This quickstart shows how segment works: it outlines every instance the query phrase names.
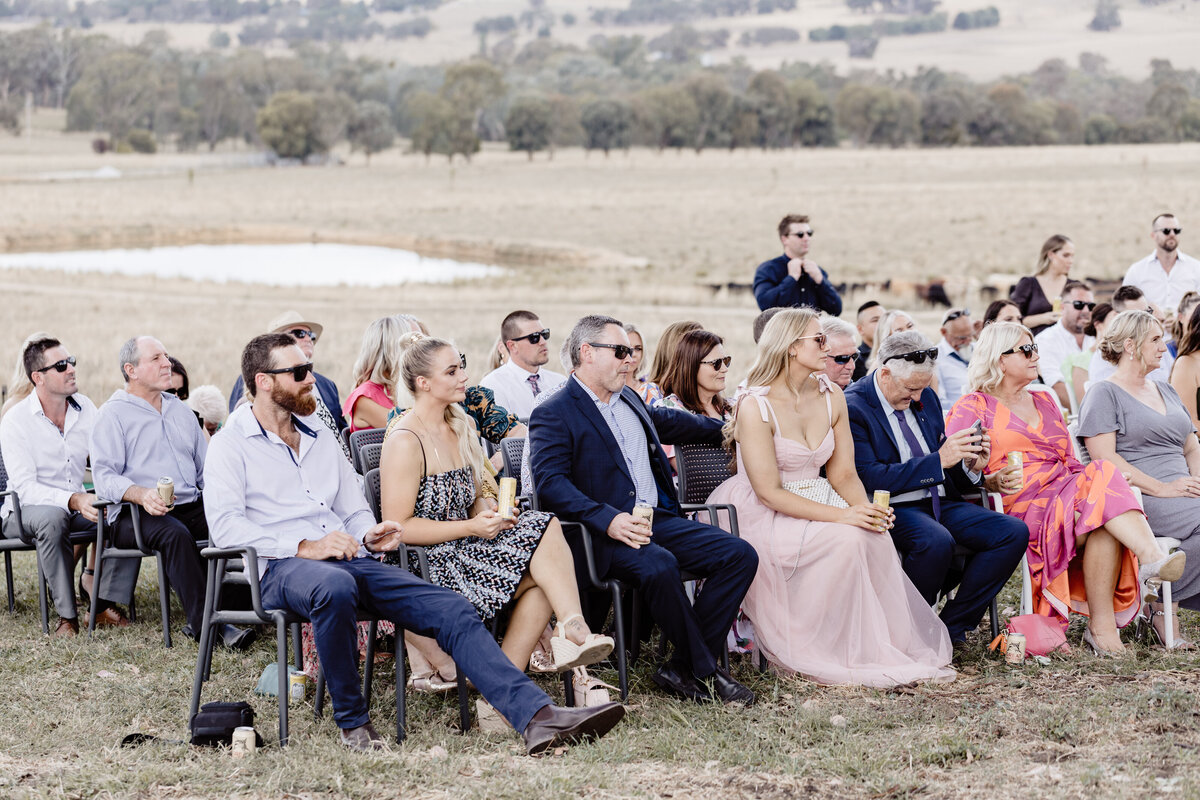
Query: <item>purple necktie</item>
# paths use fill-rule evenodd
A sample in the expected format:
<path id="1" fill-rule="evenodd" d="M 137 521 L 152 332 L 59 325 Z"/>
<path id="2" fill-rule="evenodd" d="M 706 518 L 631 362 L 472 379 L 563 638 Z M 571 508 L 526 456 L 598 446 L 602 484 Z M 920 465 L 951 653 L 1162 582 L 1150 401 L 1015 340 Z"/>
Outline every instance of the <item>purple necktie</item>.
<path id="1" fill-rule="evenodd" d="M 536 374 L 532 374 L 528 376 L 527 380 L 531 386 L 533 396 L 535 397 L 540 394 L 540 390 L 538 383 L 539 376 Z"/>
<path id="2" fill-rule="evenodd" d="M 894 414 L 898 421 L 902 434 L 912 453 L 912 458 L 918 458 L 925 454 L 925 450 L 921 447 L 915 434 L 909 425 L 902 410 L 894 410 Z M 930 491 L 934 518 L 940 521 L 940 499 L 938 487 L 934 486 Z"/>

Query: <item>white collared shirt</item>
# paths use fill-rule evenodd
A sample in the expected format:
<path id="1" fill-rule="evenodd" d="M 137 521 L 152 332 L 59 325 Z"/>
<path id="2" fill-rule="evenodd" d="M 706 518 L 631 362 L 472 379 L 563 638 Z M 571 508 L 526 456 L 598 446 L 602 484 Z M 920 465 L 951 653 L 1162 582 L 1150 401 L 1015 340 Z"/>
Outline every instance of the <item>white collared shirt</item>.
<path id="1" fill-rule="evenodd" d="M 376 522 L 352 469 L 331 432 L 314 417 L 292 420 L 300 434 L 299 455 L 277 436 L 263 429 L 248 403 L 237 408 L 221 430 L 212 437 L 204 469 L 204 505 L 213 544 L 220 547 L 254 546 L 260 559 L 260 578 L 270 560 L 294 557 L 302 540 L 317 540 L 334 531 L 344 531 L 360 543 Z M 369 554 L 360 546 L 359 558 Z"/>
<path id="2" fill-rule="evenodd" d="M 87 466 L 90 434 L 96 418 L 96 407 L 87 396 L 77 393 L 68 398 L 63 432 L 45 414 L 39 397 L 36 391 L 11 408 L 0 423 L 0 448 L 8 475 L 8 489 L 16 491 L 23 506 L 50 506 L 67 510 L 71 494 L 84 492 L 83 479 Z M 6 517 L 12 512 L 12 497 L 6 498 L 0 516 Z"/>
<path id="3" fill-rule="evenodd" d="M 967 380 L 967 371 L 970 355 L 963 357 L 943 337 L 937 347 L 939 353 L 935 369 L 938 383 L 937 393 L 944 412 L 948 413 L 952 405 L 966 392 Z"/>
<path id="4" fill-rule="evenodd" d="M 910 406 L 902 412 L 905 419 L 922 448 L 922 452 L 914 454 L 902 432 L 899 422 L 895 415 L 896 410 L 886 398 L 879 383 L 879 370 L 871 372 L 872 383 L 884 414 L 887 419 L 900 454 L 901 464 L 915 458 L 930 455 L 930 444 L 926 441 L 923 431 Z M 920 500 L 930 497 L 930 489 L 919 489 L 890 497 L 891 502 L 908 502 Z M 945 488 L 940 483 L 936 486 L 940 496 L 945 496 Z M 939 477 L 944 480 L 944 473 L 939 465 Z"/>
<path id="5" fill-rule="evenodd" d="M 1142 290 L 1147 299 L 1165 312 L 1174 311 L 1185 293 L 1192 291 L 1200 291 L 1200 261 L 1176 250 L 1176 261 L 1169 274 L 1165 270 L 1157 258 L 1157 251 L 1130 266 L 1123 280 L 1123 285 L 1132 285 Z"/>
<path id="6" fill-rule="evenodd" d="M 567 378 L 563 375 L 540 367 L 536 373 L 530 373 L 510 359 L 502 365 L 488 374 L 480 381 L 480 385 L 493 391 L 497 404 L 524 420 L 528 419 L 534 406 L 534 397 L 532 386 L 528 380 L 531 374 L 537 374 L 538 380 L 539 394 L 562 384 Z"/>
<path id="7" fill-rule="evenodd" d="M 1117 366 L 1104 359 L 1097 349 L 1092 355 L 1089 365 L 1088 376 L 1084 386 L 1085 392 L 1101 381 L 1105 380 L 1116 372 Z M 1175 359 L 1168 352 L 1163 352 L 1160 366 L 1146 375 L 1147 380 L 1157 380 L 1165 383 L 1169 381 L 1170 373 Z"/>
<path id="8" fill-rule="evenodd" d="M 1095 344 L 1094 337 L 1084 335 L 1082 347 L 1078 342 L 1075 335 L 1069 332 L 1059 321 L 1034 337 L 1038 348 L 1039 362 L 1038 369 L 1046 386 L 1052 388 L 1056 383 L 1065 381 L 1063 374 L 1063 362 L 1070 355 L 1094 348 Z"/>

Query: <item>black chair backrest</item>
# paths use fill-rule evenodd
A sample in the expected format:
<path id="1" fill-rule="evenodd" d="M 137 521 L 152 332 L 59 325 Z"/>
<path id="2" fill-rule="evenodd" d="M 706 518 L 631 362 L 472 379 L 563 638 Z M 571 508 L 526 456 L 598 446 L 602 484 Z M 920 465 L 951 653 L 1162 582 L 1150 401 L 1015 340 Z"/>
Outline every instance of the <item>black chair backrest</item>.
<path id="1" fill-rule="evenodd" d="M 364 477 L 364 492 L 377 522 L 381 521 L 381 474 L 379 468 L 377 467 L 368 471 Z"/>
<path id="2" fill-rule="evenodd" d="M 525 494 L 520 483 L 522 469 L 523 457 L 526 441 L 525 437 L 510 437 L 502 440 L 501 444 L 506 474 L 518 480 L 517 495 Z"/>
<path id="3" fill-rule="evenodd" d="M 697 444 L 676 445 L 675 451 L 680 502 L 687 504 L 703 504 L 715 488 L 730 477 L 729 462 L 729 455 L 721 446 Z"/>
<path id="4" fill-rule="evenodd" d="M 373 443 L 362 446 L 359 451 L 359 456 L 361 463 L 363 474 L 380 467 L 382 444 L 377 444 Z"/>
<path id="5" fill-rule="evenodd" d="M 370 444 L 382 444 L 387 428 L 371 428 L 356 431 L 350 434 L 349 444 L 353 463 L 356 470 L 361 474 L 365 474 L 367 470 L 363 466 L 361 451 L 364 446 Z"/>
<path id="6" fill-rule="evenodd" d="M 7 471 L 3 459 L 2 453 L 0 453 L 0 491 L 4 491 L 7 490 L 8 478 Z"/>

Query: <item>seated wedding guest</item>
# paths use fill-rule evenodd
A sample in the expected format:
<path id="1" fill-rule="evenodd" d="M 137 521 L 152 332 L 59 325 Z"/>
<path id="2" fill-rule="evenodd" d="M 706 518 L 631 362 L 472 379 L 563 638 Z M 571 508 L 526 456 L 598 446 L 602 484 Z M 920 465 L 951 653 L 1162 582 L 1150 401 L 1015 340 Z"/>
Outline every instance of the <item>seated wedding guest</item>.
<path id="1" fill-rule="evenodd" d="M 869 300 L 858 307 L 856 320 L 858 333 L 861 340 L 859 347 L 860 356 L 856 364 L 852 377 L 852 382 L 859 380 L 867 374 L 872 349 L 875 344 L 875 337 L 880 319 L 888 310 L 876 300 Z"/>
<path id="2" fill-rule="evenodd" d="M 1062 235 L 1053 235 L 1043 242 L 1035 275 L 1021 278 L 1010 292 L 1010 299 L 1019 306 L 1023 324 L 1030 328 L 1035 336 L 1055 324 L 1059 319 L 1061 312 L 1055 310 L 1053 300 L 1062 297 L 1074 259 L 1075 249 L 1070 239 Z"/>
<path id="3" fill-rule="evenodd" d="M 455 657 L 474 685 L 523 736 L 530 755 L 557 745 L 598 738 L 620 721 L 625 710 L 618 704 L 579 709 L 560 709 L 507 660 L 467 599 L 449 589 L 428 584 L 407 571 L 379 563 L 371 554 L 396 550 L 410 533 L 393 521 L 376 523 L 351 469 L 331 433 L 302 421 L 315 411 L 310 361 L 289 336 L 269 333 L 251 340 L 242 354 L 242 374 L 253 400 L 230 415 L 225 434 L 214 438 L 206 470 L 206 512 L 211 519 L 214 544 L 223 547 L 251 546 L 257 549 L 264 606 L 292 611 L 311 619 L 342 743 L 354 750 L 381 749 L 384 743 L 370 722 L 357 671 L 355 647 L 356 611 L 360 606 L 404 628 L 437 638 L 440 645 Z"/>
<path id="4" fill-rule="evenodd" d="M 983 329 L 967 376 L 971 392 L 954 405 L 946 425 L 949 436 L 980 421 L 992 440 L 988 467 L 993 487 L 1003 492 L 1005 512 L 1024 521 L 1031 532 L 1027 555 L 1032 582 L 1034 612 L 1059 620 L 1065 630 L 1071 611 L 1090 616 L 1083 640 L 1097 653 L 1123 650 L 1118 630 L 1136 616 L 1144 593 L 1155 595 L 1159 580 L 1177 581 L 1183 574 L 1185 554 L 1163 555 L 1136 499 L 1123 476 L 1110 461 L 1095 460 L 1083 466 L 1075 456 L 1066 423 L 1054 399 L 1046 392 L 1027 389 L 1038 375 L 1039 351 L 1028 328 L 1012 323 L 998 323 Z M 1020 453 L 1024 465 L 1019 471 L 1006 460 L 1010 453 Z"/>
<path id="5" fill-rule="evenodd" d="M 206 384 L 198 387 L 192 391 L 187 402 L 199 419 L 208 439 L 221 428 L 228 416 L 228 411 L 220 391 L 216 386 Z"/>
<path id="6" fill-rule="evenodd" d="M 486 465 L 477 429 L 461 407 L 469 377 L 458 352 L 449 342 L 415 333 L 403 335 L 402 380 L 415 399 L 413 407 L 389 424 L 381 461 L 382 514 L 402 524 L 405 544 L 426 547 L 431 583 L 453 589 L 471 601 L 482 620 L 490 619 L 516 598 L 502 647 L 511 662 L 522 671 L 530 665 L 530 657 L 552 615 L 559 621 L 551 645 L 557 672 L 589 665 L 609 655 L 614 640 L 590 632 L 582 614 L 571 554 L 558 520 L 546 512 L 529 511 L 502 518 L 497 507 L 497 487 Z"/>
<path id="7" fill-rule="evenodd" d="M 875 329 L 872 348 L 876 350 L 881 343 L 890 335 L 915 328 L 915 324 L 911 316 L 905 311 L 894 309 L 881 315 Z M 873 369 L 878 366 L 877 354 L 873 352 L 867 369 Z"/>
<path id="8" fill-rule="evenodd" d="M 171 363 L 162 343 L 150 336 L 130 338 L 121 348 L 119 362 L 126 388 L 116 390 L 99 410 L 89 441 L 96 496 L 113 503 L 129 502 L 133 508 L 114 505 L 107 510 L 113 541 L 120 548 L 136 548 L 132 517 L 138 513 L 142 539 L 148 547 L 161 552 L 170 585 L 181 601 L 187 621 L 183 634 L 198 640 L 202 619 L 205 590 L 205 569 L 196 544 L 210 538 L 202 501 L 203 470 L 207 441 L 194 415 L 184 402 L 167 392 L 172 380 Z M 236 649 L 248 648 L 256 636 L 255 630 L 224 625 L 217 640 Z M 174 482 L 175 503 L 169 507 L 157 490 L 158 479 L 166 475 Z M 97 563 L 103 574 L 113 562 Z"/>
<path id="9" fill-rule="evenodd" d="M 676 408 L 726 422 L 733 407 L 724 396 L 727 376 L 732 357 L 725 354 L 722 337 L 709 331 L 699 330 L 687 333 L 680 339 L 675 355 L 659 385 L 665 396 L 659 404 L 668 408 Z"/>
<path id="10" fill-rule="evenodd" d="M 652 406 L 665 397 L 657 383 L 667 371 L 676 352 L 679 339 L 688 332 L 703 329 L 699 322 L 689 321 L 673 322 L 665 328 L 657 343 L 654 357 L 642 387 L 636 391 L 645 403 Z"/>
<path id="11" fill-rule="evenodd" d="M 5 415 L 14 406 L 29 396 L 33 391 L 34 387 L 25 369 L 24 356 L 25 351 L 32 342 L 54 338 L 48 333 L 39 331 L 32 334 L 25 339 L 18 351 L 16 365 L 13 374 L 8 383 L 8 394 L 0 410 L 0 416 Z"/>
<path id="12" fill-rule="evenodd" d="M 636 326 L 631 323 L 624 323 L 624 328 L 628 336 L 633 352 L 633 360 L 626 378 L 626 385 L 636 392 L 645 384 L 645 365 L 646 365 L 644 340 Z"/>
<path id="13" fill-rule="evenodd" d="M 1179 344 L 1178 356 L 1174 363 L 1170 382 L 1186 408 L 1194 426 L 1200 431 L 1200 416 L 1198 416 L 1198 405 L 1200 405 L 1200 304 L 1192 312 L 1184 327 L 1184 332 Z"/>
<path id="14" fill-rule="evenodd" d="M 625 384 L 632 352 L 620 321 L 595 314 L 579 320 L 566 340 L 573 374 L 559 391 L 537 406 L 531 419 L 528 448 L 540 505 L 565 520 L 583 523 L 594 549 L 596 570 L 601 579 L 616 578 L 642 592 L 650 612 L 675 650 L 672 657 L 651 678 L 662 689 L 687 699 L 749 705 L 755 701 L 753 692 L 733 679 L 716 661 L 759 562 L 751 546 L 721 530 L 680 516 L 669 464 L 661 447 L 662 439 L 675 444 L 720 442 L 722 425 L 719 421 L 669 408 L 647 406 Z M 704 580 L 691 603 L 681 581 L 681 569 Z M 577 576 L 589 574 L 581 546 L 573 546 Z M 638 505 L 652 508 L 651 520 L 632 513 Z"/>
<path id="15" fill-rule="evenodd" d="M 1129 310 L 1145 311 L 1153 313 L 1149 301 L 1139 287 L 1126 285 L 1118 288 L 1113 294 L 1112 309 L 1118 313 Z M 1097 347 L 1089 358 L 1089 373 L 1088 377 L 1089 387 L 1110 377 L 1116 370 L 1116 365 L 1104 358 Z M 1170 378 L 1174 357 L 1167 353 L 1161 358 L 1159 367 L 1149 376 L 1149 380 L 1167 383 Z"/>
<path id="16" fill-rule="evenodd" d="M 169 356 L 172 371 L 171 380 L 171 384 L 167 392 L 186 402 L 190 395 L 190 384 L 187 371 L 181 361 L 173 356 Z"/>
<path id="17" fill-rule="evenodd" d="M 1000 299 L 994 301 L 988 305 L 983 318 L 983 325 L 986 326 L 996 322 L 1014 322 L 1019 323 L 1021 319 L 1020 307 L 1011 300 Z"/>
<path id="18" fill-rule="evenodd" d="M 834 383 L 844 390 L 849 386 L 858 367 L 858 362 L 862 360 L 860 347 L 855 344 L 855 328 L 841 318 L 825 316 L 822 320 L 821 328 L 826 337 L 829 348 L 829 353 L 824 370 L 825 375 Z"/>
<path id="19" fill-rule="evenodd" d="M 8 476 L 8 490 L 15 491 L 20 501 L 21 525 L 17 526 L 13 497 L 5 497 L 2 510 L 4 538 L 19 538 L 36 546 L 39 566 L 45 576 L 58 621 L 52 635 L 72 637 L 80 631 L 72 576 L 75 563 L 69 534 L 96 530 L 97 513 L 92 504 L 96 497 L 86 491 L 83 481 L 89 455 L 89 437 L 98 411 L 90 399 L 77 391 L 75 359 L 58 340 L 48 336 L 27 342 L 22 352 L 27 378 L 34 390 L 0 421 L 0 446 Z M 127 621 L 113 603 L 131 598 L 139 569 L 137 560 L 120 560 L 103 572 L 99 606 L 107 610 L 98 615 L 98 624 L 127 625 Z"/>
<path id="20" fill-rule="evenodd" d="M 1103 361 L 1098 347 L 1068 356 L 1064 363 L 1067 368 L 1063 378 L 1069 377 L 1073 403 L 1072 408 L 1077 410 L 1087 390 L 1095 381 L 1091 376 L 1093 370 L 1100 372 L 1100 365 Z M 1111 304 L 1102 302 L 1097 304 L 1092 311 L 1089 322 L 1084 328 L 1084 335 L 1098 343 L 1104 334 L 1107 322 L 1114 314 Z"/>
<path id="21" fill-rule="evenodd" d="M 1200 303 L 1200 292 L 1188 291 L 1181 299 L 1174 318 L 1171 323 L 1170 328 L 1171 335 L 1167 343 L 1169 355 L 1174 359 L 1178 357 L 1178 346 L 1184 336 L 1186 324 L 1192 312 Z"/>
<path id="22" fill-rule="evenodd" d="M 400 337 L 408 327 L 394 316 L 386 316 L 373 321 L 365 331 L 359 353 L 352 370 L 354 388 L 343 403 L 342 411 L 352 432 L 365 429 L 385 427 L 390 413 L 397 405 L 396 387 L 400 379 Z"/>
<path id="23" fill-rule="evenodd" d="M 1145 311 L 1126 311 L 1115 316 L 1097 348 L 1110 363 L 1115 362 L 1115 372 L 1091 388 L 1081 411 L 1079 431 L 1091 456 L 1111 462 L 1140 489 L 1147 519 L 1156 536 L 1178 539 L 1188 560 L 1182 577 L 1171 586 L 1174 604 L 1200 611 L 1200 446 L 1188 413 L 1174 389 L 1167 382 L 1154 378 L 1155 367 L 1166 350 L 1162 326 Z M 1165 641 L 1162 603 L 1151 602 L 1147 613 L 1160 644 Z M 1181 639 L 1177 628 L 1173 633 L 1175 648 L 1191 648 L 1191 644 Z"/>
<path id="24" fill-rule="evenodd" d="M 786 307 L 783 306 L 776 306 L 760 312 L 755 318 L 752 329 L 753 337 L 755 344 L 757 344 L 767 323 L 778 313 Z"/>
<path id="25" fill-rule="evenodd" d="M 1063 290 L 1061 315 L 1056 323 L 1034 335 L 1040 351 L 1040 373 L 1043 383 L 1054 391 L 1062 407 L 1070 409 L 1070 398 L 1063 372 L 1064 364 L 1069 356 L 1092 350 L 1094 346 L 1094 339 L 1086 335 L 1084 330 L 1090 320 L 1090 315 L 1095 306 L 1091 290 L 1084 282 L 1068 281 Z"/>
<path id="26" fill-rule="evenodd" d="M 966 372 L 971 356 L 975 332 L 974 323 L 967 308 L 949 310 L 943 317 L 941 328 L 942 339 L 937 343 L 938 357 L 933 374 L 938 398 L 943 409 L 949 409 L 964 392 L 966 380 Z"/>
<path id="27" fill-rule="evenodd" d="M 889 336 L 878 349 L 882 365 L 845 393 L 857 472 L 866 491 L 888 490 L 895 518 L 890 537 L 901 555 L 904 572 L 928 604 L 933 605 L 946 586 L 957 544 L 970 551 L 953 597 L 947 601 L 940 615 L 954 646 L 964 646 L 967 632 L 976 628 L 993 597 L 1001 590 L 1019 563 L 1028 543 L 1029 531 L 1021 521 L 964 500 L 969 493 L 978 493 L 991 450 L 987 435 L 968 428 L 947 438 L 941 404 L 928 384 L 942 356 L 935 357 L 931 342 L 915 330 Z"/>
<path id="28" fill-rule="evenodd" d="M 489 372 L 496 370 L 507 362 L 507 351 L 502 339 L 499 335 L 496 341 L 491 348 L 487 366 Z"/>
<path id="29" fill-rule="evenodd" d="M 520 418 L 527 419 L 533 407 L 534 398 L 543 391 L 553 388 L 565 380 L 565 376 L 543 367 L 550 360 L 548 347 L 550 330 L 543 326 L 538 316 L 530 311 L 520 310 L 509 313 L 502 322 L 500 336 L 508 356 L 505 364 L 484 376 L 479 383 L 493 392 L 496 402 Z"/>
<path id="30" fill-rule="evenodd" d="M 889 687 L 921 680 L 952 680 L 951 645 L 946 629 L 900 568 L 888 531 L 894 521 L 888 508 L 870 502 L 855 470 L 854 449 L 844 396 L 823 374 L 828 347 L 817 314 L 809 309 L 790 309 L 771 319 L 759 344 L 746 391 L 739 396 L 734 422 L 726 428 L 726 437 L 736 456 L 737 472 L 713 492 L 707 502 L 736 504 L 742 537 L 759 553 L 759 569 L 742 605 L 756 632 L 755 644 L 778 672 L 799 674 L 820 683 Z M 823 466 L 829 479 L 819 477 Z"/>

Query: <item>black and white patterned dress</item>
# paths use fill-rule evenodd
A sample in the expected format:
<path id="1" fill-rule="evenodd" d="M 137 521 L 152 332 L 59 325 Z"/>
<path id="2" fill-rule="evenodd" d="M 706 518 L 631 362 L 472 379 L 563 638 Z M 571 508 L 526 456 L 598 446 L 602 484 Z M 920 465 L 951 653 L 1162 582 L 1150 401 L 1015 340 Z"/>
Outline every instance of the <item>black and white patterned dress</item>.
<path id="1" fill-rule="evenodd" d="M 553 515 L 544 512 L 526 511 L 518 515 L 516 527 L 503 531 L 490 540 L 474 536 L 426 546 L 430 582 L 459 592 L 472 603 L 482 619 L 489 619 L 511 600 Z M 467 520 L 469 509 L 476 501 L 476 487 L 471 468 L 465 467 L 422 477 L 414 509 L 414 516 L 437 521 Z M 415 562 L 411 568 L 418 573 Z"/>

